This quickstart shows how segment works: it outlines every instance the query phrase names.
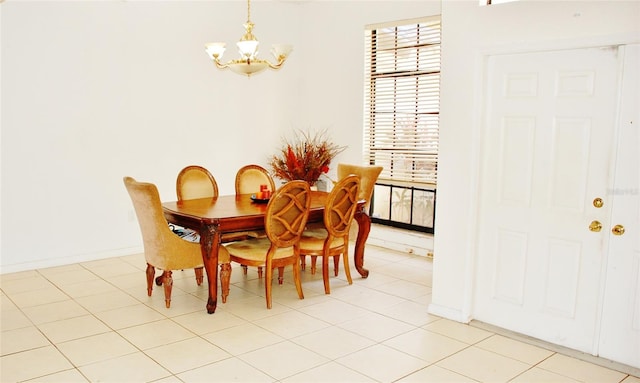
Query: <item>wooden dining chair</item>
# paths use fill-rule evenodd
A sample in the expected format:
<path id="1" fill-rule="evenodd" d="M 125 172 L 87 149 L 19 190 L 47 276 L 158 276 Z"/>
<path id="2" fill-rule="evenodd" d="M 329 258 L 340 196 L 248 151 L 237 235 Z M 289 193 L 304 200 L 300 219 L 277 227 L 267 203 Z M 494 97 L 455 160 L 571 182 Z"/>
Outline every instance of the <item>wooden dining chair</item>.
<path id="1" fill-rule="evenodd" d="M 203 280 L 203 259 L 200 244 L 184 240 L 174 234 L 169 227 L 164 215 L 157 187 L 151 183 L 139 182 L 130 177 L 124 177 L 123 181 L 133 203 L 142 235 L 145 258 L 147 265 L 146 272 L 148 297 L 152 295 L 153 283 L 156 268 L 163 270 L 161 285 L 164 285 L 165 301 L 166 308 L 170 308 L 173 280 L 171 271 L 191 268 L 195 268 L 197 285 L 201 285 Z M 220 264 L 229 264 L 230 260 L 228 251 L 221 247 L 218 255 Z M 222 291 L 224 302 L 228 292 Z"/>
<path id="2" fill-rule="evenodd" d="M 267 189 L 273 193 L 276 189 L 274 180 L 266 169 L 258 165 L 252 164 L 244 166 L 237 171 L 235 181 L 235 194 L 250 194 L 260 192 L 260 185 L 267 185 Z"/>
<path id="3" fill-rule="evenodd" d="M 318 228 L 304 231 L 300 241 L 301 264 L 308 255 L 312 258 L 311 274 L 315 274 L 317 256 L 322 257 L 322 270 L 325 293 L 330 295 L 329 268 L 329 257 L 334 259 L 334 276 L 338 275 L 340 255 L 343 256 L 344 268 L 348 283 L 352 285 L 348 256 L 350 228 L 359 201 L 360 177 L 355 175 L 349 175 L 339 180 L 334 186 L 325 203 L 323 216 L 324 228 Z"/>
<path id="4" fill-rule="evenodd" d="M 358 199 L 366 201 L 364 207 L 364 211 L 367 212 L 370 204 L 375 184 L 384 167 L 380 166 L 366 165 L 365 166 L 349 164 L 339 163 L 337 169 L 337 175 L 339 180 L 351 174 L 356 175 L 360 177 L 360 189 Z"/>
<path id="5" fill-rule="evenodd" d="M 266 268 L 265 283 L 265 292 L 267 308 L 272 309 L 272 280 L 274 268 L 283 268 L 290 265 L 293 267 L 293 278 L 300 299 L 304 299 L 300 276 L 300 255 L 299 240 L 307 222 L 311 201 L 311 196 L 309 184 L 300 180 L 288 182 L 275 192 L 269 201 L 266 208 L 265 223 L 266 238 L 252 238 L 241 241 L 229 243 L 224 245 L 229 252 L 231 261 L 244 265 Z M 277 281 L 282 285 L 282 278 Z"/>
<path id="6" fill-rule="evenodd" d="M 201 166 L 195 165 L 190 165 L 183 168 L 178 174 L 176 181 L 176 193 L 178 201 L 202 198 L 213 198 L 218 196 L 218 186 L 215 179 L 209 170 Z M 185 228 L 172 224 L 170 226 L 175 234 L 184 239 L 194 242 L 199 242 L 199 236 L 195 230 L 189 228 Z M 164 273 L 155 279 L 156 285 L 161 286 L 164 277 Z"/>
<path id="7" fill-rule="evenodd" d="M 339 163 L 337 169 L 338 180 L 350 174 L 354 174 L 360 176 L 360 190 L 358 198 L 360 200 L 364 200 L 365 202 L 361 209 L 366 213 L 369 214 L 370 205 L 374 191 L 375 185 L 379 176 L 383 169 L 383 166 L 365 165 L 359 165 Z M 351 237 L 355 236 L 357 232 L 358 224 L 353 224 L 350 231 Z"/>
<path id="8" fill-rule="evenodd" d="M 235 191 L 236 195 L 257 193 L 262 190 L 260 189 L 261 185 L 267 185 L 267 190 L 273 193 L 276 189 L 274 180 L 266 169 L 256 164 L 250 164 L 242 167 L 237 171 L 235 179 Z M 239 233 L 230 233 L 230 239 L 241 239 L 266 237 L 266 234 L 264 230 L 253 230 Z M 258 267 L 258 276 L 260 280 L 263 275 L 263 271 L 262 267 Z M 247 275 L 247 265 L 242 265 L 244 275 Z"/>
<path id="9" fill-rule="evenodd" d="M 204 167 L 195 165 L 191 165 L 182 169 L 178 174 L 176 181 L 176 193 L 178 201 L 203 198 L 213 198 L 218 196 L 218 186 L 216 181 L 212 174 Z M 185 239 L 191 240 L 193 242 L 199 242 L 199 236 L 195 230 L 187 228 L 183 228 L 172 224 L 174 233 Z"/>
<path id="10" fill-rule="evenodd" d="M 211 173 L 204 167 L 196 165 L 191 165 L 182 169 L 178 174 L 176 181 L 176 192 L 178 201 L 191 199 L 208 198 L 217 197 L 219 195 L 217 182 Z"/>
<path id="11" fill-rule="evenodd" d="M 366 212 L 368 212 L 375 184 L 383 168 L 382 166 L 364 165 L 359 165 L 339 163 L 337 167 L 337 175 L 339 180 L 351 174 L 359 176 L 360 180 L 360 184 L 358 200 L 365 201 L 364 206 L 361 208 Z M 309 230 L 316 230 L 321 233 L 323 229 L 323 225 L 317 223 L 309 226 Z M 355 230 L 356 226 L 352 224 L 350 230 L 350 236 L 355 236 Z M 301 266 L 303 271 L 306 269 L 306 258 L 303 257 Z"/>

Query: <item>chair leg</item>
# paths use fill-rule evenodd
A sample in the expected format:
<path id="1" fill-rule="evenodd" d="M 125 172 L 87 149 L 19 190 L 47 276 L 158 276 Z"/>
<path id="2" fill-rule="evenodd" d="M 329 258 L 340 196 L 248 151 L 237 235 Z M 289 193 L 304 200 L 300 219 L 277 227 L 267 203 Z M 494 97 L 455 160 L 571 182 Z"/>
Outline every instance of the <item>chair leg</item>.
<path id="1" fill-rule="evenodd" d="M 258 275 L 259 279 L 262 279 L 263 275 L 263 271 L 262 267 L 258 267 L 257 269 L 258 271 Z M 243 274 L 246 275 L 247 275 L 248 269 L 249 268 L 245 265 L 241 265 L 241 266 L 243 270 Z"/>
<path id="2" fill-rule="evenodd" d="M 157 286 L 162 286 L 162 282 L 164 278 L 164 270 L 161 275 L 155 278 L 155 282 Z"/>
<path id="3" fill-rule="evenodd" d="M 163 281 L 165 296 L 165 302 L 166 308 L 170 308 L 171 297 L 173 281 L 172 278 L 172 271 L 168 270 L 165 270 L 164 275 Z"/>
<path id="4" fill-rule="evenodd" d="M 230 289 L 230 278 L 232 270 L 230 263 L 224 263 L 220 265 L 220 277 L 221 291 L 222 303 L 226 303 L 229 293 Z"/>
<path id="5" fill-rule="evenodd" d="M 306 270 L 306 255 L 300 255 L 300 258 L 301 270 L 304 271 Z"/>
<path id="6" fill-rule="evenodd" d="M 280 285 L 284 284 L 283 283 L 284 267 L 279 267 L 278 270 L 278 284 Z"/>
<path id="7" fill-rule="evenodd" d="M 300 299 L 304 299 L 304 296 L 301 283 L 301 278 L 300 265 L 296 263 L 292 264 L 293 270 L 293 275 L 294 281 L 299 298 Z"/>
<path id="8" fill-rule="evenodd" d="M 153 280 L 155 275 L 155 268 L 147 262 L 146 274 L 147 284 L 147 290 L 148 296 L 152 295 L 153 284 Z"/>
<path id="9" fill-rule="evenodd" d="M 272 281 L 273 271 L 272 267 L 267 267 L 266 269 L 265 282 L 265 294 L 267 309 L 271 309 L 272 307 Z"/>
<path id="10" fill-rule="evenodd" d="M 352 283 L 352 279 L 350 271 L 348 252 L 348 251 L 345 247 L 345 250 L 343 254 L 343 260 L 345 272 L 348 282 L 351 286 Z"/>
<path id="11" fill-rule="evenodd" d="M 316 272 L 316 270 L 317 256 L 311 256 L 312 263 L 311 270 L 313 276 Z"/>
<path id="12" fill-rule="evenodd" d="M 339 273 L 339 265 L 340 255 L 338 254 L 333 257 L 334 265 L 334 276 L 336 276 L 337 277 Z"/>
<path id="13" fill-rule="evenodd" d="M 203 272 L 203 267 L 199 267 L 194 269 L 195 273 L 196 281 L 198 286 L 200 286 L 203 282 L 203 277 L 204 279 Z"/>
<path id="14" fill-rule="evenodd" d="M 325 292 L 325 294 L 330 294 L 329 270 L 329 258 L 328 254 L 325 254 L 322 258 L 322 273 Z"/>

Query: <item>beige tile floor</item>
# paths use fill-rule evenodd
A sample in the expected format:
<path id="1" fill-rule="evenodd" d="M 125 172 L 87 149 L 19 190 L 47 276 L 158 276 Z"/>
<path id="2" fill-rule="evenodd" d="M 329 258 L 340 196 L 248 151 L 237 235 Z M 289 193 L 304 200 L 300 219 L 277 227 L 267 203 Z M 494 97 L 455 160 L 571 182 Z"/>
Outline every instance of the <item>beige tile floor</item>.
<path id="1" fill-rule="evenodd" d="M 429 259 L 367 246 L 366 265 L 371 271 L 369 278 L 363 280 L 353 269 L 354 283 L 349 287 L 342 271 L 339 277 L 332 279 L 332 295 L 324 295 L 320 273 L 303 272 L 305 300 L 298 299 L 288 271 L 284 286 L 275 285 L 273 310 L 266 310 L 263 294 L 264 286 L 254 269 L 245 277 L 237 266 L 233 269 L 231 294 L 226 304 L 219 303 L 215 315 L 205 313 L 206 287 L 196 286 L 192 269 L 174 273 L 175 282 L 171 309 L 165 309 L 162 290 L 156 288 L 152 297 L 146 295 L 143 255 L 136 255 L 17 273 L 1 275 L 1 337 L 0 382 L 333 382 L 613 382 L 640 383 L 640 379 L 597 363 L 592 363 L 474 326 L 457 323 L 428 314 L 427 306 L 431 298 L 432 263 Z"/>

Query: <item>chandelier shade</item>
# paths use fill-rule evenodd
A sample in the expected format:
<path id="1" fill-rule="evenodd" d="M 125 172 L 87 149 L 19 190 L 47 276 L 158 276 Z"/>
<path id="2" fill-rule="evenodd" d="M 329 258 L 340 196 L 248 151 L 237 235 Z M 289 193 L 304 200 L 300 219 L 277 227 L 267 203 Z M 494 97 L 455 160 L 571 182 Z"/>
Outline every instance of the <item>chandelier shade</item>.
<path id="1" fill-rule="evenodd" d="M 221 61 L 223 55 L 226 49 L 226 44 L 219 42 L 209 43 L 205 45 L 205 50 L 218 69 L 230 69 L 232 72 L 248 76 L 261 72 L 267 68 L 274 69 L 280 69 L 292 50 L 292 46 L 288 44 L 273 44 L 271 52 L 275 59 L 275 63 L 258 58 L 258 47 L 259 43 L 257 39 L 253 34 L 253 29 L 255 25 L 250 19 L 250 0 L 247 0 L 247 21 L 243 25 L 245 29 L 245 33 L 236 44 L 240 55 L 239 59 L 231 60 L 225 63 Z"/>

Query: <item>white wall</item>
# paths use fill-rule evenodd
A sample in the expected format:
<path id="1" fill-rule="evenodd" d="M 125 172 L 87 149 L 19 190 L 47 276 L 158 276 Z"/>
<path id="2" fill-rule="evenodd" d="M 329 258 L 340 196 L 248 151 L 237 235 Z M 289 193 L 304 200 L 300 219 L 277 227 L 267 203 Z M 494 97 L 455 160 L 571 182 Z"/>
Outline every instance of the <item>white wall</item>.
<path id="1" fill-rule="evenodd" d="M 443 41 L 442 45 L 441 120 L 437 219 L 435 228 L 433 297 L 430 312 L 465 322 L 470 320 L 474 271 L 477 188 L 479 165 L 478 148 L 482 140 L 479 134 L 481 120 L 483 79 L 482 75 L 484 54 L 493 53 L 516 52 L 607 45 L 640 41 L 640 1 L 520 1 L 479 8 L 476 0 L 464 1 L 443 1 L 442 6 Z"/>
<path id="2" fill-rule="evenodd" d="M 126 175 L 158 185 L 162 200 L 175 199 L 174 181 L 178 171 L 187 164 L 200 164 L 212 170 L 223 194 L 232 194 L 235 171 L 245 163 L 267 164 L 268 157 L 277 150 L 283 136 L 298 128 L 327 129 L 336 142 L 349 146 L 335 161 L 361 163 L 363 32 L 365 24 L 439 14 L 440 1 L 252 1 L 252 17 L 263 57 L 268 57 L 270 43 L 290 42 L 295 50 L 281 71 L 263 73 L 249 79 L 215 69 L 203 51 L 206 42 L 223 41 L 229 46 L 225 58 L 235 57 L 235 42 L 241 37 L 246 16 L 245 1 L 28 1 L 6 0 L 0 4 L 1 61 L 0 174 L 0 272 L 4 273 L 131 253 L 141 250 L 141 237 L 121 178 Z"/>

